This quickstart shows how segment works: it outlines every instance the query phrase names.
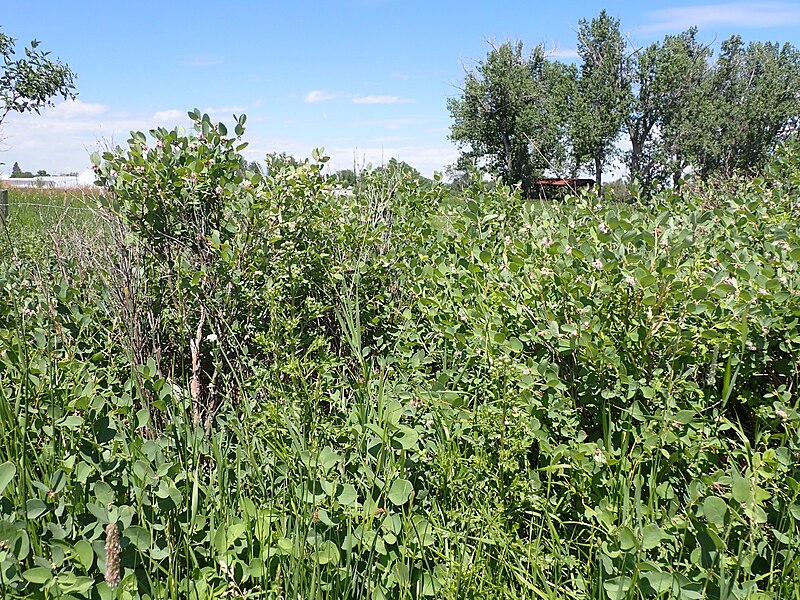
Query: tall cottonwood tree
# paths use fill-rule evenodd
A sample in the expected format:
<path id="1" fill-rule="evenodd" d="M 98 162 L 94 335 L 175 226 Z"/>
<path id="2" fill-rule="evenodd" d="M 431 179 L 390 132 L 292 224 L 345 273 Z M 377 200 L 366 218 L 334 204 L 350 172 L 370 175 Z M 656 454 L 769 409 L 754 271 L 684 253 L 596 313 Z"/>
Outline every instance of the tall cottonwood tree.
<path id="1" fill-rule="evenodd" d="M 554 161 L 563 155 L 563 127 L 556 113 L 565 103 L 558 95 L 562 68 L 546 58 L 541 45 L 526 56 L 521 41 L 493 47 L 485 59 L 472 71 L 467 73 L 461 96 L 449 99 L 447 104 L 454 121 L 451 130 L 450 139 L 457 143 L 462 152 L 460 161 L 480 160 L 500 174 L 503 181 L 510 185 L 521 184 L 525 193 L 530 193 L 535 180 Z"/>
<path id="2" fill-rule="evenodd" d="M 790 131 L 796 128 L 800 111 L 800 51 L 790 44 L 752 42 L 746 46 L 740 36 L 733 36 L 723 43 L 712 73 L 704 88 L 708 96 L 706 111 L 694 118 L 703 125 L 696 125 L 696 129 L 705 129 L 705 134 L 694 140 L 688 150 L 692 154 L 699 172 L 706 175 L 715 173 L 725 175 L 739 170 L 756 171 L 763 165 L 780 139 Z"/>
<path id="3" fill-rule="evenodd" d="M 628 66 L 627 45 L 621 33 L 619 20 L 611 18 L 604 9 L 599 16 L 590 21 L 582 20 L 579 23 L 577 52 L 582 60 L 579 70 L 570 126 L 573 150 L 577 164 L 588 162 L 593 166 L 596 183 L 601 187 L 603 170 L 616 153 L 616 144 L 631 102 L 630 82 L 628 76 Z"/>
<path id="4" fill-rule="evenodd" d="M 692 28 L 676 36 L 666 36 L 663 41 L 635 50 L 628 65 L 632 94 L 631 104 L 623 122 L 632 147 L 626 156 L 630 179 L 639 181 L 645 191 L 650 191 L 656 183 L 664 183 L 669 176 L 679 177 L 688 163 L 683 140 L 690 136 L 695 137 L 701 133 L 693 128 L 693 115 L 703 113 L 702 106 L 708 100 L 703 91 L 704 82 L 708 76 L 710 49 L 697 41 L 697 28 Z"/>

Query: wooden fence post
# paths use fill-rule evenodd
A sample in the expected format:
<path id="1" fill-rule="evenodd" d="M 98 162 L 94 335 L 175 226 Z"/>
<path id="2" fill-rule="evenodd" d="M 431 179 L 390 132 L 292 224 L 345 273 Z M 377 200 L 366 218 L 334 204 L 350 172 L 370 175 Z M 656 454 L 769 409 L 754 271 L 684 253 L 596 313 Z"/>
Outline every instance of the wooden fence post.
<path id="1" fill-rule="evenodd" d="M 0 190 L 0 218 L 5 219 L 8 217 L 8 207 L 9 209 L 8 200 L 8 190 Z"/>

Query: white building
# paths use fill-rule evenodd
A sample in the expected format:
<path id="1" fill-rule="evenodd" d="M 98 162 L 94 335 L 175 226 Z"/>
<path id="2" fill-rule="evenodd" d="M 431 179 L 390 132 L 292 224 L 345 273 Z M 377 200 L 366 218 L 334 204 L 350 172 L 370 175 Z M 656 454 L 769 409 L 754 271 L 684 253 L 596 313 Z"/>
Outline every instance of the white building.
<path id="1" fill-rule="evenodd" d="M 38 188 L 66 188 L 93 187 L 96 178 L 95 174 L 91 169 L 87 169 L 78 175 L 74 176 L 51 176 L 27 178 L 12 178 L 6 175 L 0 175 L 0 181 L 4 186 L 13 187 Z"/>

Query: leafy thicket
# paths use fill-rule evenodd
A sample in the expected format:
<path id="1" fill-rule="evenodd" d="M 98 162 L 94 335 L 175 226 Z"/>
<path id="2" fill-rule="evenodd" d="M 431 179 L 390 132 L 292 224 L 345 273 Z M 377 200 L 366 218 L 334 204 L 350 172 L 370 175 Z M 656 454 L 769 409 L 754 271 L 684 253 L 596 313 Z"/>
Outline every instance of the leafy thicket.
<path id="1" fill-rule="evenodd" d="M 88 219 L 78 228 L 16 222 L 13 196 L 0 269 L 0 589 L 6 598 L 651 598 L 782 598 L 798 596 L 800 522 L 798 372 L 800 341 L 800 242 L 797 229 L 800 164 L 798 148 L 787 148 L 764 178 L 659 195 L 649 207 L 610 204 L 593 194 L 556 204 L 529 202 L 507 188 L 475 180 L 456 195 L 439 183 L 424 186 L 402 165 L 362 175 L 357 194 L 344 193 L 322 174 L 323 159 L 251 172 L 237 156 L 244 119 L 239 118 L 233 134 L 194 111 L 196 133 L 156 130 L 98 158 L 104 220 Z M 94 251 L 80 254 L 72 230 L 95 231 Z"/>

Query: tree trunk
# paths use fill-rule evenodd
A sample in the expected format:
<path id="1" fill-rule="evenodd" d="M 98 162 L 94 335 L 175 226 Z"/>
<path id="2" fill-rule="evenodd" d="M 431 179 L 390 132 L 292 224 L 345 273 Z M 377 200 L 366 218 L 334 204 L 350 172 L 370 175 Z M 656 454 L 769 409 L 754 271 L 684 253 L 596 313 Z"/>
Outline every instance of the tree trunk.
<path id="1" fill-rule="evenodd" d="M 597 155 L 594 157 L 595 167 L 595 176 L 596 184 L 598 191 L 602 191 L 602 161 L 601 156 Z"/>
<path id="2" fill-rule="evenodd" d="M 513 173 L 513 165 L 510 138 L 508 134 L 503 134 L 503 139 L 506 168 L 507 181 L 505 182 L 509 185 L 513 185 L 515 183 L 512 179 Z"/>
<path id="3" fill-rule="evenodd" d="M 641 171 L 641 164 L 642 145 L 636 137 L 631 135 L 631 150 L 629 172 L 631 179 L 639 179 L 640 183 L 644 183 Z"/>

